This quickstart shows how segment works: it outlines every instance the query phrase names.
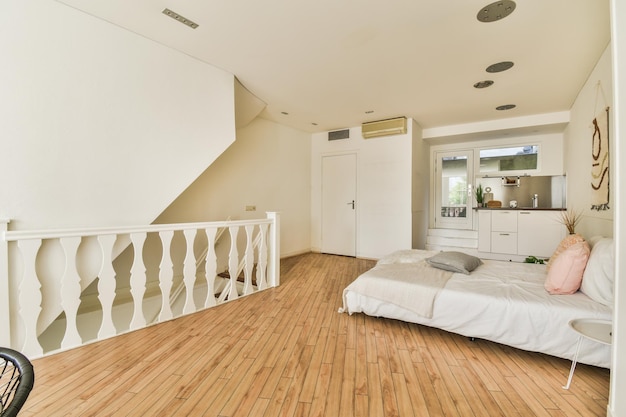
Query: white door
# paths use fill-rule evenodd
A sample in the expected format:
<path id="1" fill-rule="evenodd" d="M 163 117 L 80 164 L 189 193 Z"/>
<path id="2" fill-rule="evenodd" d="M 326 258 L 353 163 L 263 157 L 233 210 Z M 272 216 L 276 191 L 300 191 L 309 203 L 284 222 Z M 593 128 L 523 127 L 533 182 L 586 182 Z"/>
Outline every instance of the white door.
<path id="1" fill-rule="evenodd" d="M 436 152 L 435 171 L 435 228 L 472 229 L 472 205 L 473 201 L 472 190 L 473 162 L 473 151 L 441 152 Z"/>
<path id="2" fill-rule="evenodd" d="M 323 253 L 351 256 L 356 256 L 356 154 L 343 154 L 339 155 L 326 156 L 322 158 L 322 246 Z"/>

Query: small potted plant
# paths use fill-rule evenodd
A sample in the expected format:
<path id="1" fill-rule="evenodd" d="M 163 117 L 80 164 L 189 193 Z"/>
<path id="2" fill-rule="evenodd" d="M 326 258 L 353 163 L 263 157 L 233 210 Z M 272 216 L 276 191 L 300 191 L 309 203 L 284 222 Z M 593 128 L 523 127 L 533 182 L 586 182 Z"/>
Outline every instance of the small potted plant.
<path id="1" fill-rule="evenodd" d="M 478 184 L 478 185 L 475 189 L 475 195 L 478 207 L 482 207 L 483 205 L 483 196 L 484 198 L 482 184 Z"/>
<path id="2" fill-rule="evenodd" d="M 575 235 L 575 228 L 582 218 L 582 211 L 578 212 L 572 209 L 561 212 L 561 217 L 560 222 L 565 225 L 570 235 Z"/>

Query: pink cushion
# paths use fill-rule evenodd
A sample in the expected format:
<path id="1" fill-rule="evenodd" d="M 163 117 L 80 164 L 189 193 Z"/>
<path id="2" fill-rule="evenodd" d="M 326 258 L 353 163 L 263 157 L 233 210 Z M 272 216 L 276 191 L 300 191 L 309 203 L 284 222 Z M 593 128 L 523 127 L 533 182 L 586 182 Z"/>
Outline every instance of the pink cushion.
<path id="1" fill-rule="evenodd" d="M 571 246 L 577 243 L 585 241 L 581 235 L 577 234 L 571 234 L 562 239 L 552 256 L 549 260 L 547 266 L 548 271 L 551 269 L 552 265 L 561 253 Z"/>
<path id="2" fill-rule="evenodd" d="M 583 241 L 575 243 L 563 251 L 554 261 L 549 269 L 545 285 L 545 289 L 551 294 L 574 294 L 580 287 L 584 271 L 589 258 L 590 250 L 588 243 Z"/>

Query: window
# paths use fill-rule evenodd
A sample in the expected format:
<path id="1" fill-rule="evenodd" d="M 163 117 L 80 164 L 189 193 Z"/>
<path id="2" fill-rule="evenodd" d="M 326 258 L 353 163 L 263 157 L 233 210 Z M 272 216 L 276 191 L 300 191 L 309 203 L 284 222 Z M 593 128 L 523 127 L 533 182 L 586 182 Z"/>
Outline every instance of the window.
<path id="1" fill-rule="evenodd" d="M 480 164 L 479 173 L 492 173 L 512 171 L 525 171 L 538 169 L 538 165 L 539 145 L 528 145 L 526 146 L 519 146 L 502 148 L 480 149 Z"/>

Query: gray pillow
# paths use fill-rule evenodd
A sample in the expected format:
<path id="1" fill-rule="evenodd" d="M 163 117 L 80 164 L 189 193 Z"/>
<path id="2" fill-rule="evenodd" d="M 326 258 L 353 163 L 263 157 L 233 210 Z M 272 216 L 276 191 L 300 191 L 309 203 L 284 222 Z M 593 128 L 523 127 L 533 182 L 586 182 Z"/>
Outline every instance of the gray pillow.
<path id="1" fill-rule="evenodd" d="M 437 268 L 459 273 L 468 274 L 483 263 L 479 258 L 460 252 L 448 251 L 450 252 L 441 252 L 431 257 L 426 259 L 426 262 L 432 266 Z"/>

